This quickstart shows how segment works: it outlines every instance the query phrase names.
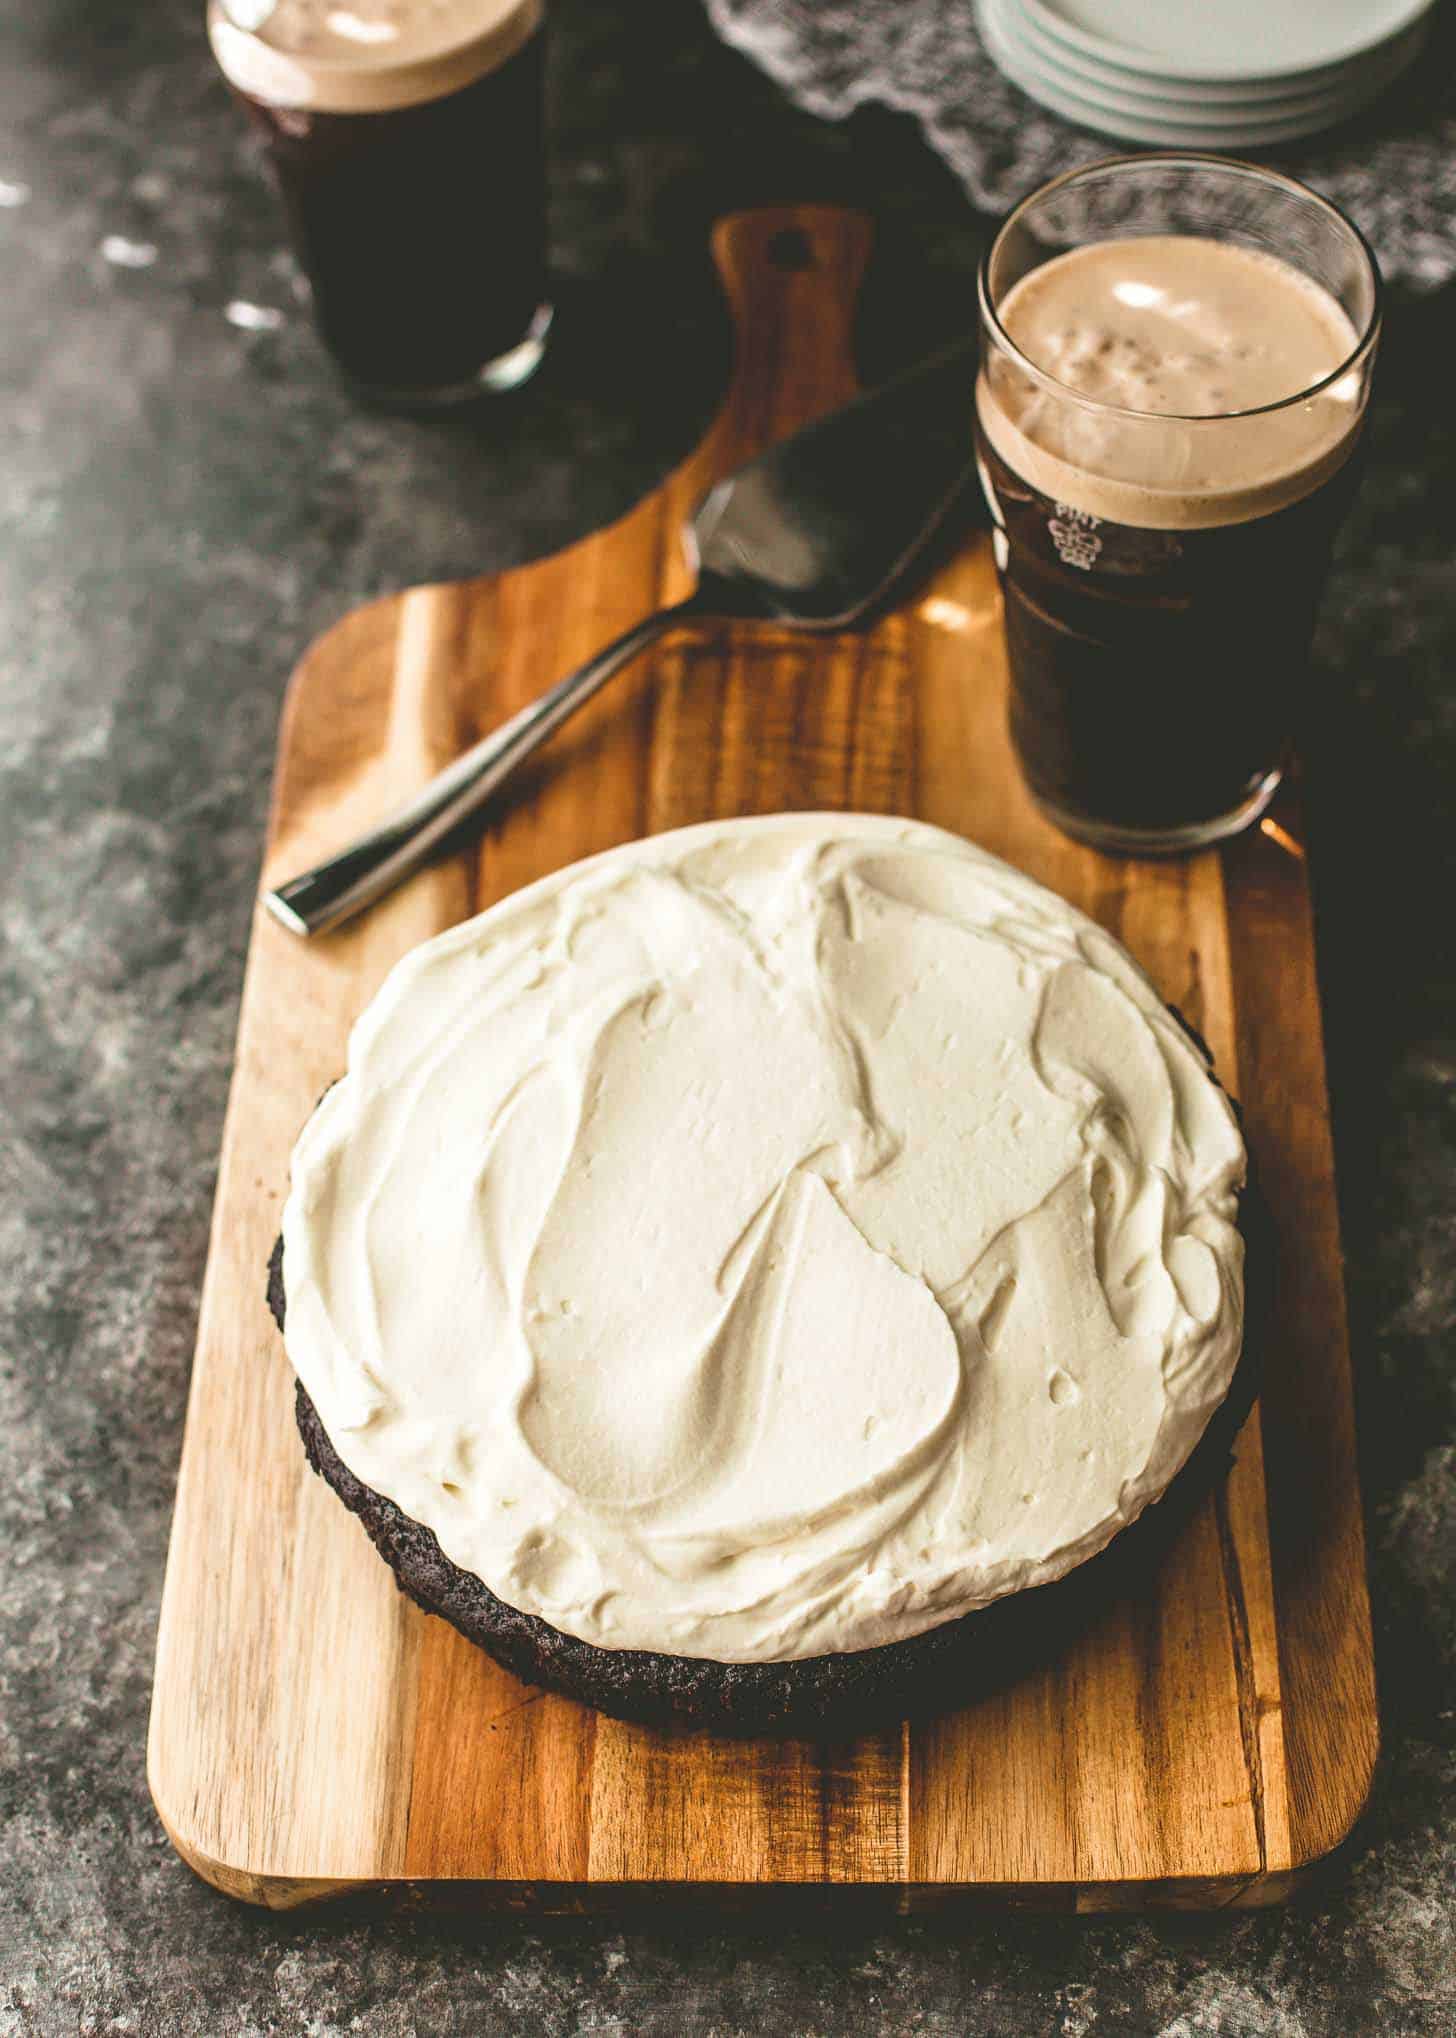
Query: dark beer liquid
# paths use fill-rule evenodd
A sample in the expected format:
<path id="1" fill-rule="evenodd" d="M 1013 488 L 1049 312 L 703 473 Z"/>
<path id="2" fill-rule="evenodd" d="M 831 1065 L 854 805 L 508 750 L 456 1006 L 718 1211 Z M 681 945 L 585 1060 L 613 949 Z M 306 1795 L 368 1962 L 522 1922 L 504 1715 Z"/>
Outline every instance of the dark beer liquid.
<path id="1" fill-rule="evenodd" d="M 542 34 L 539 30 L 504 63 L 466 86 L 423 104 L 375 112 L 339 113 L 273 107 L 239 91 L 238 96 L 263 134 L 313 294 L 315 313 L 323 339 L 347 375 L 367 388 L 404 395 L 461 387 L 523 339 L 545 294 L 542 105 Z"/>
<path id="2" fill-rule="evenodd" d="M 1012 738 L 1030 788 L 1058 819 L 1151 834 L 1194 828 L 1237 812 L 1284 761 L 1306 673 L 1311 634 L 1332 545 L 1356 482 L 1352 459 L 1303 500 L 1259 518 L 1215 528 L 1151 530 L 1109 522 L 1046 498 L 1011 469 L 978 428 L 978 454 L 1006 543 L 998 542 L 1011 682 L 1009 712 Z"/>
<path id="3" fill-rule="evenodd" d="M 1286 761 L 1329 553 L 1354 483 L 1350 457 L 1361 415 L 1359 375 L 1340 375 L 1358 341 L 1352 318 L 1329 289 L 1264 246 L 1191 234 L 1153 233 L 1088 240 L 1027 268 L 1006 294 L 977 393 L 978 444 L 988 498 L 996 518 L 1011 679 L 1010 730 L 1028 782 L 1046 810 L 1072 833 L 1117 849 L 1189 848 L 1240 827 L 1270 794 Z"/>

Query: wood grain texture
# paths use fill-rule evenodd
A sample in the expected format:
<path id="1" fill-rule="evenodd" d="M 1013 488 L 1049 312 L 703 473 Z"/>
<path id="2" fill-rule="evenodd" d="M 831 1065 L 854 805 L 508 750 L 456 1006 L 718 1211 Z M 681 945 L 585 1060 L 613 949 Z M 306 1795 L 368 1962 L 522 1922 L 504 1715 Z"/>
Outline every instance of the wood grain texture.
<path id="1" fill-rule="evenodd" d="M 538 759 L 485 835 L 340 933 L 305 945 L 259 914 L 247 974 L 159 1636 L 148 1772 L 160 1814 L 183 1856 L 220 1888 L 284 1906 L 358 1884 L 406 1881 L 512 1905 L 575 1910 L 651 1893 L 846 1901 L 851 1888 L 909 1907 L 965 1896 L 1079 1908 L 1272 1902 L 1349 1829 L 1367 1790 L 1377 1734 L 1335 1204 L 1306 871 L 1257 832 L 1224 853 L 1164 865 L 1107 860 L 1058 836 L 1030 806 L 1007 753 L 999 601 L 988 546 L 977 538 L 909 603 L 864 634 L 811 639 L 763 626 L 680 627 L 612 684 Z M 1251 1143 L 1274 1212 L 1280 1277 L 1261 1405 L 1246 1424 L 1228 1488 L 1207 1502 L 1143 1594 L 1113 1608 L 1044 1669 L 994 1700 L 850 1743 L 743 1742 L 633 1728 L 519 1684 L 445 1626 L 405 1604 L 354 1522 L 307 1468 L 293 1428 L 291 1373 L 264 1306 L 263 1279 L 297 1129 L 343 1063 L 348 1029 L 392 962 L 415 942 L 564 863 L 646 833 L 711 818 L 797 807 L 907 812 L 968 835 L 1064 893 L 1124 939 L 1208 1040 L 1247 1112 Z M 868 232 L 853 216 L 799 207 L 726 222 L 714 246 L 739 333 L 737 368 L 719 420 L 686 465 L 618 525 L 555 557 L 492 579 L 408 592 L 347 617 L 304 657 L 286 703 L 264 876 L 275 882 L 373 822 L 464 746 L 650 608 L 688 591 L 679 527 L 714 477 L 853 392 L 850 323 Z"/>

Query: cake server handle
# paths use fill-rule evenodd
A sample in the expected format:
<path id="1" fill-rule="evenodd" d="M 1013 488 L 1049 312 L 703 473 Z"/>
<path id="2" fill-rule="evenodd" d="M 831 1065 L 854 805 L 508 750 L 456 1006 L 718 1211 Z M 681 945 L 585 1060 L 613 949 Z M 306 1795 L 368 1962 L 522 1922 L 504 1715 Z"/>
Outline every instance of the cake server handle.
<path id="1" fill-rule="evenodd" d="M 372 904 L 427 860 L 450 833 L 482 806 L 516 768 L 621 668 L 676 623 L 709 612 L 701 588 L 685 599 L 638 622 L 476 744 L 439 774 L 410 804 L 340 853 L 262 894 L 262 903 L 277 920 L 295 934 L 312 935 L 332 928 Z"/>

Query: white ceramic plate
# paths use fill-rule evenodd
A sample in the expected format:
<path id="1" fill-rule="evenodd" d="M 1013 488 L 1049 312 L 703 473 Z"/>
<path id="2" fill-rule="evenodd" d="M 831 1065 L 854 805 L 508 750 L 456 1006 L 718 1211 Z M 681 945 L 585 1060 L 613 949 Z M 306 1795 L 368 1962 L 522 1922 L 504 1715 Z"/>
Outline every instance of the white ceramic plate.
<path id="1" fill-rule="evenodd" d="M 1114 131 L 1130 133 L 1126 121 L 1168 130 L 1167 138 L 1201 140 L 1213 147 L 1248 142 L 1252 137 L 1276 139 L 1315 132 L 1351 115 L 1383 92 L 1413 60 L 1425 36 L 1424 20 L 1348 71 L 1342 83 L 1326 90 L 1234 103 L 1227 99 L 1207 100 L 1193 92 L 1177 98 L 1148 90 L 1145 81 L 1127 87 L 1049 47 L 1018 13 L 1017 0 L 982 0 L 981 12 L 1028 80 L 1067 96 L 1119 124 Z"/>
<path id="2" fill-rule="evenodd" d="M 1347 65 L 1407 29 L 1428 12 L 1434 0 L 1018 0 L 1028 16 L 1084 54 L 1118 69 L 1174 81 L 1263 84 L 1282 80 L 1287 87 L 1318 72 Z"/>
<path id="3" fill-rule="evenodd" d="M 1354 61 L 1291 84 L 1282 80 L 1244 85 L 1161 80 L 1148 73 L 1126 71 L 1088 55 L 1050 32 L 1020 0 L 1005 0 L 1001 10 L 1003 30 L 1024 49 L 1067 80 L 1112 93 L 1130 106 L 1144 105 L 1152 118 L 1190 117 L 1211 119 L 1227 112 L 1244 121 L 1267 112 L 1270 117 L 1292 116 L 1336 100 L 1389 60 L 1392 65 L 1387 78 L 1414 55 L 1425 34 L 1428 19 L 1421 17 L 1408 29 Z"/>
<path id="4" fill-rule="evenodd" d="M 1228 120 L 1220 111 L 1211 120 L 1130 100 L 1066 81 L 1005 30 L 994 0 L 977 0 L 977 15 L 988 50 L 1009 79 L 1038 102 L 1079 125 L 1126 140 L 1154 145 L 1233 150 L 1298 139 L 1321 131 L 1354 114 L 1381 93 L 1414 52 L 1402 49 L 1392 68 L 1361 65 L 1359 76 L 1345 89 L 1290 113 L 1254 105 L 1243 118 Z"/>

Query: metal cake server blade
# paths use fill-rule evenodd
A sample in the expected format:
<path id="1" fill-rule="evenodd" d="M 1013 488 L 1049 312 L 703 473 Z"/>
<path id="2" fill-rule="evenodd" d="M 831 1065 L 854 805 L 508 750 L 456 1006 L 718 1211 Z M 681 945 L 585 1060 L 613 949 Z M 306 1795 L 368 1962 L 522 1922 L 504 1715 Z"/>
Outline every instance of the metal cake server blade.
<path id="1" fill-rule="evenodd" d="M 803 429 L 721 481 L 708 493 L 682 534 L 699 579 L 691 596 L 642 620 L 463 754 L 388 821 L 330 859 L 262 894 L 263 904 L 290 931 L 308 936 L 335 927 L 391 891 L 504 785 L 516 768 L 619 670 L 665 631 L 693 618 L 758 618 L 809 631 L 838 631 L 863 618 L 903 579 L 960 499 L 973 493 L 968 394 L 976 349 L 969 339 L 953 345 L 903 376 Z"/>

